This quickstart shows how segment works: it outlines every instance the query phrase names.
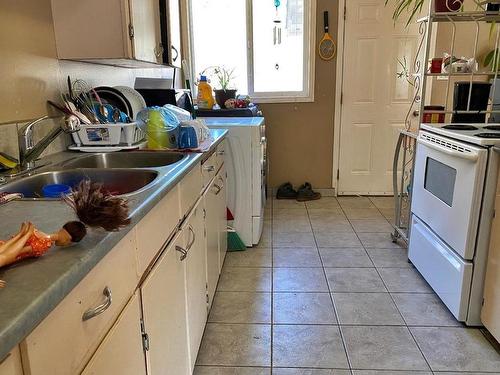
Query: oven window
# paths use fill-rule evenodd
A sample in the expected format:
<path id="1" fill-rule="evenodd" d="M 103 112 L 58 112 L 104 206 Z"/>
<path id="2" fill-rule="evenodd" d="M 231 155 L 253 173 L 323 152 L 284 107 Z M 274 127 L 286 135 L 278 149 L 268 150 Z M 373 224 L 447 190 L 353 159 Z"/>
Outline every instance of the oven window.
<path id="1" fill-rule="evenodd" d="M 426 159 L 426 170 L 425 175 L 424 188 L 449 206 L 452 206 L 455 182 L 456 178 L 456 169 L 449 166 L 429 157 Z"/>

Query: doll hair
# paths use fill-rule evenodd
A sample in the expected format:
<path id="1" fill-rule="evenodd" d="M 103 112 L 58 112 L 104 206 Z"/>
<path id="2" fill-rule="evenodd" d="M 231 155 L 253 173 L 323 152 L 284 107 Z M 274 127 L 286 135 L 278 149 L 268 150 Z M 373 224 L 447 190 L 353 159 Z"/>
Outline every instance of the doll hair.
<path id="1" fill-rule="evenodd" d="M 79 220 L 66 223 L 63 228 L 66 229 L 71 236 L 73 242 L 79 242 L 86 234 L 86 226 L 94 228 L 102 228 L 107 231 L 117 231 L 131 222 L 128 216 L 128 203 L 126 199 L 120 198 L 102 190 L 102 184 L 94 183 L 89 180 L 83 180 L 78 185 L 69 195 L 64 196 L 64 200 L 75 212 Z"/>

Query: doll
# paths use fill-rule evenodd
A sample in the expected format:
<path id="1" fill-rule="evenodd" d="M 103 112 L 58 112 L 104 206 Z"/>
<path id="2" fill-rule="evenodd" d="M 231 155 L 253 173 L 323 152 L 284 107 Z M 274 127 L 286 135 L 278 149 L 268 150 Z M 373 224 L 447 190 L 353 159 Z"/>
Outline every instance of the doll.
<path id="1" fill-rule="evenodd" d="M 131 220 L 128 216 L 128 202 L 123 199 L 102 191 L 102 185 L 86 180 L 80 183 L 69 195 L 63 197 L 64 201 L 73 209 L 79 221 L 70 221 L 63 225 L 57 232 L 50 234 L 43 233 L 35 228 L 32 223 L 28 222 L 23 223 L 19 232 L 7 241 L 0 241 L 0 267 L 8 265 L 23 259 L 40 257 L 54 245 L 59 246 L 67 246 L 81 241 L 87 233 L 86 227 L 101 228 L 107 231 L 116 231 L 129 224 Z M 0 288 L 4 286 L 4 282 L 0 280 Z"/>

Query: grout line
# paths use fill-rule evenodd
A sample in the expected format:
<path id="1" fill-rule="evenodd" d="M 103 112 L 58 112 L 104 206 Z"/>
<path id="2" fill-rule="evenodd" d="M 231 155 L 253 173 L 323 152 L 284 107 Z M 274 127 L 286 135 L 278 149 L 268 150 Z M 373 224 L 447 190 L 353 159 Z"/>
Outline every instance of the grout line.
<path id="1" fill-rule="evenodd" d="M 329 291 L 330 298 L 339 330 L 343 348 L 345 353 L 350 373 L 352 374 L 352 365 L 348 351 L 346 342 L 344 334 L 341 326 L 340 325 L 339 315 L 336 308 L 335 303 L 330 286 L 328 280 L 323 262 L 320 254 L 318 245 L 315 234 L 313 230 L 313 237 L 318 253 L 319 258 L 322 265 L 323 274 Z M 312 225 L 311 220 L 309 214 L 309 210 L 306 204 L 306 210 L 310 225 L 312 230 Z"/>
<path id="2" fill-rule="evenodd" d="M 270 375 L 274 374 L 273 373 L 273 365 L 274 343 L 274 199 L 274 195 L 271 199 L 271 208 L 270 213 L 271 217 L 270 240 L 271 264 L 271 288 L 270 307 L 271 311 L 270 316 L 270 321 L 271 325 L 270 330 Z"/>

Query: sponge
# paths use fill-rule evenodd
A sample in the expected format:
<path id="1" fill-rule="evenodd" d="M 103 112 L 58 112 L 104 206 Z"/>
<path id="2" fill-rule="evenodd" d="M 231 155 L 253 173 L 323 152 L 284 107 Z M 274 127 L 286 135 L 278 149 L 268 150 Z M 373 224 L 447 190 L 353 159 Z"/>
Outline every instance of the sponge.
<path id="1" fill-rule="evenodd" d="M 0 153 L 0 167 L 2 167 L 6 169 L 12 169 L 16 167 L 17 165 L 17 160 L 1 152 Z"/>

